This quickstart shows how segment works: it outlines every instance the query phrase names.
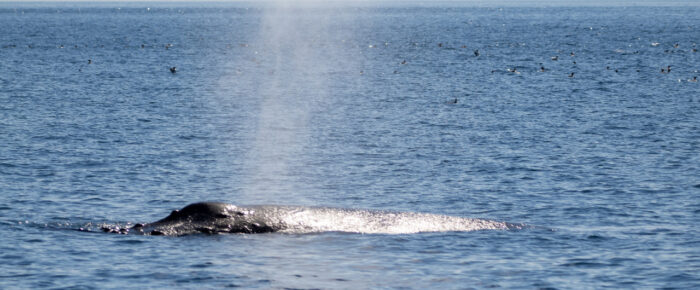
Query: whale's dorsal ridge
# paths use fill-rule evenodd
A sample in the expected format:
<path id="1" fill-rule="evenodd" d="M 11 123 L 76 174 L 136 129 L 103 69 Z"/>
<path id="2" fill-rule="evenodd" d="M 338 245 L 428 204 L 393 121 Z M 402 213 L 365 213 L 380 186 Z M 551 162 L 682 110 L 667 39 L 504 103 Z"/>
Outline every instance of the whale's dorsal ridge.
<path id="1" fill-rule="evenodd" d="M 230 212 L 234 210 L 235 206 L 230 204 L 218 202 L 199 202 L 190 204 L 179 210 L 174 210 L 165 218 L 156 222 L 169 222 L 187 219 L 191 220 L 194 219 L 205 219 L 213 217 L 218 218 L 230 218 L 231 216 Z"/>
<path id="2" fill-rule="evenodd" d="M 362 233 L 384 233 L 393 234 L 427 232 L 460 231 L 470 231 L 488 229 L 509 229 L 508 223 L 486 220 L 420 213 L 413 213 L 318 207 L 256 205 L 250 206 L 240 206 L 218 202 L 200 202 L 190 204 L 179 210 L 175 210 L 166 218 L 152 223 L 136 224 L 130 228 L 133 232 L 149 235 L 161 235 L 176 236 L 199 233 L 209 234 L 228 233 L 267 233 L 271 232 L 298 233 L 324 232 L 331 231 Z M 112 228 L 106 227 L 109 232 L 127 233 L 128 229 Z"/>

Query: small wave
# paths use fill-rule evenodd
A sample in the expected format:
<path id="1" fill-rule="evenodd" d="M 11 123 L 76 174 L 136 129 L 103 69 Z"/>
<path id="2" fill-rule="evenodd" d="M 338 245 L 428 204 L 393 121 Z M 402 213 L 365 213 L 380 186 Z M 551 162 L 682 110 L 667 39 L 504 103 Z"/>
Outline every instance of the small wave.
<path id="1" fill-rule="evenodd" d="M 0 162 L 0 167 L 7 168 L 14 168 L 18 167 L 17 165 L 10 163 L 4 163 Z"/>
<path id="2" fill-rule="evenodd" d="M 34 136 L 31 138 L 36 140 L 55 141 L 62 141 L 69 140 L 73 137 L 69 136 L 65 135 L 66 136 L 54 135 L 44 135 L 40 136 Z"/>
<path id="3" fill-rule="evenodd" d="M 133 245 L 137 245 L 145 243 L 143 240 L 130 239 L 127 239 L 123 240 L 119 240 L 115 242 L 119 244 Z"/>
<path id="4" fill-rule="evenodd" d="M 23 273 L 21 274 L 0 274 L 0 278 L 5 278 L 9 279 L 14 278 L 22 278 L 33 277 L 37 276 L 37 274 L 27 273 Z"/>
<path id="5" fill-rule="evenodd" d="M 570 262 L 565 263 L 560 266 L 570 267 L 574 267 L 593 268 L 597 268 L 608 267 L 607 263 L 598 262 L 597 260 L 593 259 L 571 259 Z"/>
<path id="6" fill-rule="evenodd" d="M 107 165 L 105 162 L 96 160 L 84 160 L 82 161 L 75 162 L 67 165 L 68 168 L 88 168 L 99 167 Z"/>
<path id="7" fill-rule="evenodd" d="M 99 197 L 90 197 L 85 199 L 84 198 L 83 202 L 107 202 L 107 200 L 103 198 Z"/>
<path id="8" fill-rule="evenodd" d="M 177 138 L 184 140 L 205 140 L 210 138 L 206 136 L 192 135 L 194 134 L 190 134 L 186 135 L 177 135 Z"/>

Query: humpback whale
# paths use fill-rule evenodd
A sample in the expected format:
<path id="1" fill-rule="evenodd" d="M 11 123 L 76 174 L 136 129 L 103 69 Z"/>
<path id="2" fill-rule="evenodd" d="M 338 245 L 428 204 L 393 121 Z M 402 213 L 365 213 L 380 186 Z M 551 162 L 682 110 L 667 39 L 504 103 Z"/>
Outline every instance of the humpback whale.
<path id="1" fill-rule="evenodd" d="M 259 205 L 255 206 L 237 206 L 232 204 L 216 202 L 200 202 L 188 205 L 181 209 L 172 211 L 167 217 L 151 223 L 135 224 L 131 227 L 103 226 L 102 230 L 110 233 L 179 236 L 202 233 L 207 234 L 234 233 L 269 233 L 273 232 L 290 233 L 344 232 L 354 233 L 401 234 L 425 232 L 466 231 L 497 229 L 521 229 L 523 225 L 480 219 L 423 213 L 318 207 Z"/>

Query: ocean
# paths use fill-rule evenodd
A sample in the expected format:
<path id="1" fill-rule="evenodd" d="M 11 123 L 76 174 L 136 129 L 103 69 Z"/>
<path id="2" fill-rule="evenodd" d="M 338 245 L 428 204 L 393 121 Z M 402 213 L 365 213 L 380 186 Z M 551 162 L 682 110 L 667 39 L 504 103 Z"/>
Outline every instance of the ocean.
<path id="1" fill-rule="evenodd" d="M 430 288 L 448 289 L 513 288 L 563 289 L 600 288 L 700 288 L 700 85 L 696 79 L 700 74 L 700 6 L 691 2 L 672 6 L 663 3 L 574 5 L 473 2 L 409 3 L 220 2 L 216 3 L 174 2 L 83 2 L 66 3 L 0 2 L 0 289 L 247 288 L 279 289 Z M 429 232 L 404 234 L 331 231 L 287 233 L 162 236 L 108 234 L 98 230 L 105 225 L 128 225 L 159 220 L 174 210 L 197 201 L 216 201 L 242 205 L 286 205 L 428 213 L 527 225 L 518 229 Z"/>

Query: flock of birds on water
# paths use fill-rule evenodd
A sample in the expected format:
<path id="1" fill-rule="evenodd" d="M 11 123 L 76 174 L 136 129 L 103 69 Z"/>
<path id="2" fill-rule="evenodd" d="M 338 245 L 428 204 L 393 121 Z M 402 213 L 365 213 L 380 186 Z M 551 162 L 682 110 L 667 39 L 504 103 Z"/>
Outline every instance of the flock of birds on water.
<path id="1" fill-rule="evenodd" d="M 512 74 L 521 74 L 521 71 L 516 68 L 518 67 L 509 67 L 504 70 L 496 69 L 491 70 L 491 73 L 500 72 L 506 72 Z M 670 74 L 672 71 L 672 65 L 665 65 L 660 68 L 660 74 Z M 168 66 L 169 71 L 173 74 L 177 74 L 178 70 L 176 66 Z M 473 56 L 477 58 L 481 56 L 482 52 L 478 49 L 473 50 Z M 540 62 L 538 72 L 545 72 L 549 70 Z M 698 50 L 695 43 L 692 43 L 692 48 L 688 51 L 695 54 Z M 560 60 L 560 55 L 554 55 L 549 59 L 554 62 Z M 692 76 L 692 78 L 686 79 L 687 82 L 698 82 L 697 76 Z M 16 48 L 17 45 L 12 44 L 2 46 L 3 49 Z M 574 58 L 575 54 L 576 53 L 572 52 L 568 55 L 572 58 L 572 64 L 576 65 L 577 64 Z M 163 46 L 167 51 L 175 45 L 169 43 Z M 607 65 L 605 69 L 618 73 L 619 69 L 614 69 Z M 574 78 L 577 74 L 573 71 L 568 74 L 568 78 Z M 446 48 L 446 46 L 441 42 L 437 44 L 437 48 Z M 650 45 L 655 48 L 661 44 L 657 42 L 654 42 Z M 673 46 L 674 49 L 678 49 L 681 45 L 676 42 Z M 402 65 L 406 65 L 408 61 L 404 59 L 399 63 Z M 673 53 L 675 50 L 666 49 L 664 53 Z M 143 49 L 149 47 L 145 44 L 141 44 L 139 47 Z M 89 65 L 93 63 L 92 59 L 88 59 L 87 64 Z M 249 44 L 240 44 L 241 47 L 249 47 Z M 57 48 L 64 49 L 65 45 L 58 45 Z M 35 47 L 30 44 L 26 47 L 31 49 Z M 467 49 L 467 45 L 462 45 L 461 49 Z M 378 47 L 375 45 L 369 45 L 369 48 Z M 358 73 L 364 74 L 363 69 Z M 395 74 L 399 73 L 398 70 L 394 70 Z M 74 48 L 79 48 L 79 46 L 75 44 Z M 683 81 L 682 79 L 678 79 L 679 83 Z M 640 68 L 635 70 L 640 73 Z M 698 74 L 698 69 L 693 72 Z M 231 47 L 231 45 L 227 45 L 227 49 Z M 78 70 L 82 71 L 82 67 Z M 453 103 L 457 103 L 455 99 Z M 417 45 L 415 42 L 413 45 Z"/>

